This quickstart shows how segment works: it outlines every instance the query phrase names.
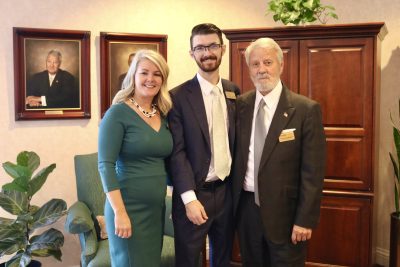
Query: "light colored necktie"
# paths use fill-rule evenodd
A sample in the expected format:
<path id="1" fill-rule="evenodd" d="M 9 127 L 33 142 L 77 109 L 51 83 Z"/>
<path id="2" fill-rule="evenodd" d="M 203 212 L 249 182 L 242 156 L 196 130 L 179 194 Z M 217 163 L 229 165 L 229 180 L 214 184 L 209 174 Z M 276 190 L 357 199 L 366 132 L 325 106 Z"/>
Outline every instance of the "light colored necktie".
<path id="1" fill-rule="evenodd" d="M 226 141 L 227 135 L 226 126 L 226 122 L 224 116 L 223 109 L 221 101 L 221 95 L 219 89 L 216 87 L 214 87 L 212 93 L 213 91 L 212 112 L 212 145 L 214 162 L 214 166 L 215 172 L 219 179 L 224 180 L 226 176 L 228 176 L 230 171 L 229 160 L 227 152 L 228 150 Z"/>
<path id="2" fill-rule="evenodd" d="M 259 206 L 259 202 L 258 179 L 258 174 L 260 162 L 262 154 L 267 133 L 266 124 L 266 119 L 268 118 L 268 114 L 266 110 L 266 104 L 264 100 L 261 100 L 259 106 L 256 116 L 255 122 L 254 135 L 254 146 L 253 144 L 254 150 L 254 183 L 255 203 Z"/>
<path id="3" fill-rule="evenodd" d="M 51 87 L 55 77 L 54 75 L 50 75 L 49 77 L 49 81 L 50 87 Z"/>

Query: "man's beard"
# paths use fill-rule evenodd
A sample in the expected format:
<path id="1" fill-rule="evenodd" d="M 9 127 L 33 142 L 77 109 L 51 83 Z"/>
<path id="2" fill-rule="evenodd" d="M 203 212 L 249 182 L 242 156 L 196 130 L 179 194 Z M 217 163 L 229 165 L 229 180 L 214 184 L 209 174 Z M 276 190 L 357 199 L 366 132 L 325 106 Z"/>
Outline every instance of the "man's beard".
<path id="1" fill-rule="evenodd" d="M 257 79 L 258 77 L 255 78 L 251 77 L 251 78 L 257 90 L 261 93 L 265 95 L 266 94 L 273 90 L 276 86 L 278 82 L 278 80 L 274 81 L 271 81 L 269 76 L 266 77 L 270 80 L 268 80 L 264 82 L 262 82 Z"/>
<path id="2" fill-rule="evenodd" d="M 203 57 L 198 61 L 197 59 L 196 62 L 197 64 L 200 69 L 204 72 L 212 72 L 216 71 L 219 67 L 221 63 L 222 59 L 222 55 L 218 60 L 218 57 L 213 55 L 209 55 L 211 56 Z M 209 59 L 214 60 L 216 60 L 214 65 L 210 66 L 201 64 L 205 61 Z"/>

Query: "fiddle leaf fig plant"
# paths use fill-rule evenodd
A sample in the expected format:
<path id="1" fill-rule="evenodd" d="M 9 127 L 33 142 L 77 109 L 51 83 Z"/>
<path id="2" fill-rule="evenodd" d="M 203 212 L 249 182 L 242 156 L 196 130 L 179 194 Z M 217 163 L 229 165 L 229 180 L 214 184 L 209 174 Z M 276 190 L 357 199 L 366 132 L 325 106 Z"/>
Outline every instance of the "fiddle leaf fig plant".
<path id="1" fill-rule="evenodd" d="M 3 185 L 0 194 L 0 207 L 12 215 L 13 218 L 4 218 L 0 217 L 0 258 L 6 255 L 16 254 L 6 263 L 6 267 L 26 267 L 31 261 L 33 256 L 40 257 L 52 256 L 61 261 L 61 248 L 64 242 L 64 235 L 58 230 L 51 228 L 39 234 L 36 232 L 39 228 L 50 225 L 55 222 L 66 213 L 67 205 L 65 201 L 60 199 L 52 199 L 40 207 L 35 205 L 31 204 L 31 200 L 35 193 L 39 191 L 47 179 L 49 174 L 55 169 L 56 164 L 52 164 L 42 169 L 35 174 L 35 170 L 40 166 L 40 157 L 34 152 L 24 151 L 18 154 L 16 163 L 6 162 L 2 165 L 6 173 L 12 177 L 12 182 Z"/>
<path id="2" fill-rule="evenodd" d="M 389 152 L 390 157 L 393 167 L 395 176 L 394 179 L 394 191 L 395 203 L 396 213 L 399 218 L 400 216 L 400 205 L 399 201 L 400 187 L 399 188 L 400 182 L 400 98 L 399 101 L 399 117 L 397 123 L 393 118 L 391 112 L 390 115 L 391 122 L 393 126 L 393 136 L 396 153 L 395 155 Z"/>
<path id="3" fill-rule="evenodd" d="M 286 25 L 290 23 L 295 25 L 302 24 L 319 20 L 319 23 L 326 24 L 330 16 L 331 18 L 339 19 L 335 12 L 334 14 L 335 7 L 328 5 L 322 5 L 320 0 L 272 0 L 268 2 L 267 11 L 266 15 L 273 12 L 273 17 L 274 21 L 282 21 Z"/>

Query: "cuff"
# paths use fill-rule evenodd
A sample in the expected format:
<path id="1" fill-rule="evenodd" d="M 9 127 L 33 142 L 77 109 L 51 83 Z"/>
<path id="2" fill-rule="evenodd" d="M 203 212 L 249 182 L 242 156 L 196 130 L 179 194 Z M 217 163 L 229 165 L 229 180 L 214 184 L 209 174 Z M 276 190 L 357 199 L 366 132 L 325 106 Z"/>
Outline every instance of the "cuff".
<path id="1" fill-rule="evenodd" d="M 195 192 L 192 190 L 188 190 L 190 191 L 187 191 L 181 194 L 181 196 L 182 200 L 185 205 L 192 201 L 197 200 L 197 198 Z"/>

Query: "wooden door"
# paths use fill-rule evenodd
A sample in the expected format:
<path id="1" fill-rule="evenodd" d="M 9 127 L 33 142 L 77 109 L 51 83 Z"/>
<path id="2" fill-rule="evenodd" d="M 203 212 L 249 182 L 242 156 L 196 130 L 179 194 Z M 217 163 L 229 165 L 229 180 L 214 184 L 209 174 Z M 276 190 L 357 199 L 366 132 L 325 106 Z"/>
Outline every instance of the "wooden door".
<path id="1" fill-rule="evenodd" d="M 373 60 L 373 38 L 331 39 L 306 40 L 300 41 L 300 93 L 319 102 L 321 106 L 325 131 L 327 138 L 327 152 L 326 173 L 324 185 L 325 192 L 332 190 L 344 190 L 356 198 L 324 196 L 321 211 L 321 221 L 309 244 L 308 255 L 308 260 L 316 266 L 320 263 L 344 266 L 369 266 L 370 233 L 372 222 L 371 215 L 372 211 L 373 183 L 372 174 L 373 110 L 374 96 L 373 79 L 374 75 Z"/>
<path id="2" fill-rule="evenodd" d="M 308 40 L 300 41 L 300 93 L 315 100 L 321 104 L 324 125 L 327 138 L 327 164 L 325 184 L 325 189 L 339 189 L 371 191 L 373 186 L 372 171 L 372 161 L 373 111 L 372 113 L 374 91 L 373 84 L 374 71 L 373 66 L 373 38 L 359 38 L 347 39 L 330 39 Z"/>

